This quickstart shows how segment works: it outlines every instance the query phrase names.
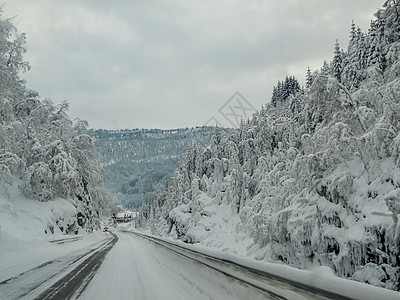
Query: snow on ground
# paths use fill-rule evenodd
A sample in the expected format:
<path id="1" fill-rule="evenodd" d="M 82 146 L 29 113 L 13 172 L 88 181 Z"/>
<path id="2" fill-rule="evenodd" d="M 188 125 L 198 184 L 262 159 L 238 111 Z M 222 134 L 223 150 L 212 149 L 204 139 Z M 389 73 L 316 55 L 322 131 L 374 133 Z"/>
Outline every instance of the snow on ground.
<path id="1" fill-rule="evenodd" d="M 75 208 L 69 201 L 62 199 L 56 199 L 52 201 L 44 202 L 40 202 L 36 200 L 28 199 L 18 192 L 17 183 L 6 190 L 2 189 L 0 193 L 0 264 L 1 268 L 0 277 L 1 282 L 47 262 L 87 248 L 91 245 L 98 243 L 109 237 L 104 232 L 99 232 L 92 234 L 66 235 L 55 225 L 55 220 L 60 220 L 66 223 L 70 221 L 76 212 Z M 59 244 L 51 241 L 74 238 L 77 238 L 77 241 Z M 53 228 L 54 234 L 50 233 L 50 228 Z"/>

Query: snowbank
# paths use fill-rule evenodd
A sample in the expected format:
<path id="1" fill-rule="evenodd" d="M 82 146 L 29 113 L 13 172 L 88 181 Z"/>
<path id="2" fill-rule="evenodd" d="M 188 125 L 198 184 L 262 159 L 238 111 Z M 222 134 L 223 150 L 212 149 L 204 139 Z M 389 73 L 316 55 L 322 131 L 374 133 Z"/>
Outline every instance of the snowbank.
<path id="1" fill-rule="evenodd" d="M 91 234 L 84 232 L 79 235 L 65 235 L 66 228 L 75 222 L 76 208 L 67 200 L 58 198 L 52 201 L 44 202 L 40 202 L 36 200 L 28 199 L 19 193 L 18 185 L 15 181 L 14 185 L 10 186 L 5 190 L 3 189 L 0 194 L 0 263 L 2 270 L 0 273 L 0 282 L 33 268 L 71 252 L 79 249 L 83 249 L 94 243 L 108 238 L 104 233 L 98 232 Z M 72 237 L 78 237 L 73 242 L 65 243 L 61 243 L 60 240 L 69 239 Z M 52 242 L 59 241 L 59 243 Z"/>
<path id="2" fill-rule="evenodd" d="M 400 293 L 390 290 L 363 283 L 336 277 L 333 272 L 329 267 L 317 267 L 310 270 L 302 270 L 282 264 L 266 262 L 240 256 L 235 254 L 223 252 L 217 249 L 213 249 L 199 244 L 188 244 L 181 241 L 170 238 L 156 237 L 169 243 L 213 257 L 264 272 L 271 275 L 296 284 L 300 284 L 336 294 L 345 297 L 353 299 L 374 300 L 378 299 L 383 300 L 391 300 L 400 299 Z M 139 231 L 131 229 L 134 233 Z M 144 234 L 150 236 L 149 234 Z"/>

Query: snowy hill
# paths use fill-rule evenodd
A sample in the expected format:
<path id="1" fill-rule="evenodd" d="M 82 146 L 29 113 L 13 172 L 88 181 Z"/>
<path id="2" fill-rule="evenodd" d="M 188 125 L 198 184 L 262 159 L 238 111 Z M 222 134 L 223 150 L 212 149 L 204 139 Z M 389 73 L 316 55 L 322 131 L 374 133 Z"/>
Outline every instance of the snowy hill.
<path id="1" fill-rule="evenodd" d="M 366 34 L 352 24 L 347 51 L 341 50 L 337 41 L 333 59 L 319 70 L 307 73 L 306 89 L 285 97 L 275 97 L 274 104 L 268 104 L 236 131 L 229 133 L 218 131 L 213 135 L 210 146 L 195 145 L 188 150 L 185 160 L 159 193 L 150 199 L 149 205 L 143 207 L 137 223 L 157 234 L 177 238 L 189 243 L 199 243 L 225 251 L 235 252 L 261 260 L 275 261 L 306 269 L 315 266 L 328 266 L 339 276 L 395 290 L 400 290 L 400 225 L 398 221 L 400 213 L 400 42 L 398 13 L 399 5 L 396 1 L 386 1 L 384 8 L 380 9 Z"/>
<path id="2" fill-rule="evenodd" d="M 163 180 L 172 175 L 173 172 L 183 160 L 187 147 L 193 143 L 198 143 L 205 146 L 209 143 L 213 129 L 212 127 L 198 127 L 196 128 L 186 128 L 169 130 L 153 129 L 111 130 L 103 130 L 89 131 L 90 135 L 96 139 L 95 143 L 97 151 L 101 154 L 104 166 L 104 184 L 116 197 L 121 204 L 127 208 L 136 208 L 141 206 L 146 200 L 150 194 L 158 190 L 162 185 Z"/>

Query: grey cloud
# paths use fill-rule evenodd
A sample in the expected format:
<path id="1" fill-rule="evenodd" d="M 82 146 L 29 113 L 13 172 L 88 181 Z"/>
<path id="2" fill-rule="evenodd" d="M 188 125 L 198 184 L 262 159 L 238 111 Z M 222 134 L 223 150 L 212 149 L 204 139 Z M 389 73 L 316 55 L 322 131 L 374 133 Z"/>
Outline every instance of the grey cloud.
<path id="1" fill-rule="evenodd" d="M 77 1 L 59 1 L 38 0 L 32 1 L 14 0 L 4 9 L 12 15 L 18 14 L 18 28 L 28 34 L 28 57 L 34 69 L 25 76 L 30 86 L 56 102 L 68 99 L 71 104 L 70 114 L 88 120 L 91 125 L 98 128 L 161 127 L 166 128 L 202 125 L 238 90 L 258 109 L 270 99 L 271 88 L 288 73 L 293 74 L 303 81 L 306 67 L 319 68 L 324 59 L 331 60 L 335 38 L 339 38 L 342 48 L 347 48 L 348 35 L 352 18 L 366 30 L 376 8 L 381 6 L 381 1 L 373 0 L 337 1 L 315 0 L 249 1 L 245 3 L 239 0 L 201 1 L 111 1 L 99 0 Z"/>

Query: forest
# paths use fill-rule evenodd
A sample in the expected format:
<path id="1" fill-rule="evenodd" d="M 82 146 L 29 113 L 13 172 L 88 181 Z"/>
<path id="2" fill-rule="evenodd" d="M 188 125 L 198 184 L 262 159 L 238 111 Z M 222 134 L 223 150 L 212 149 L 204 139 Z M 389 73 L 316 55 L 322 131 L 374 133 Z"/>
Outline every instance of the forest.
<path id="1" fill-rule="evenodd" d="M 400 3 L 388 0 L 376 13 L 368 31 L 364 32 L 353 23 L 350 28 L 350 39 L 346 49 L 341 49 L 338 41 L 333 45 L 333 58 L 318 70 L 307 70 L 305 89 L 291 85 L 288 93 L 284 80 L 274 90 L 273 103 L 266 104 L 237 130 L 226 132 L 216 129 L 208 146 L 194 145 L 188 151 L 184 161 L 160 191 L 151 197 L 141 209 L 138 226 L 155 234 L 177 238 L 188 243 L 197 243 L 227 251 L 237 251 L 255 259 L 279 262 L 300 268 L 309 268 L 313 266 L 328 266 L 339 276 L 395 290 L 400 290 L 400 225 L 398 219 L 400 210 Z M 293 82 L 298 82 L 292 77 L 286 77 Z M 228 237 L 232 243 L 227 245 Z"/>
<path id="2" fill-rule="evenodd" d="M 32 201 L 51 201 L 57 198 L 67 199 L 76 209 L 76 213 L 72 215 L 54 215 L 47 225 L 46 233 L 53 233 L 55 228 L 65 233 L 77 233 L 80 229 L 89 232 L 100 227 L 100 218 L 111 213 L 116 207 L 111 194 L 102 187 L 102 170 L 99 158 L 94 145 L 94 139 L 87 134 L 88 122 L 81 120 L 72 121 L 67 114 L 69 105 L 66 101 L 58 105 L 53 104 L 49 99 L 41 99 L 38 92 L 28 89 L 25 81 L 20 78 L 20 74 L 30 69 L 29 63 L 24 60 L 23 56 L 26 51 L 25 44 L 26 34 L 19 34 L 16 28 L 9 19 L 2 19 L 0 21 L 0 192 L 12 201 L 23 196 Z M 1 207 L 12 215 L 16 215 L 11 206 L 6 205 Z M 17 194 L 13 191 L 17 188 Z"/>
<path id="3" fill-rule="evenodd" d="M 116 197 L 117 202 L 125 208 L 132 209 L 137 209 L 147 202 L 149 197 L 160 189 L 167 178 L 171 176 L 174 170 L 183 162 L 187 148 L 193 143 L 197 143 L 203 145 L 209 144 L 213 130 L 213 127 L 198 127 L 194 128 L 186 128 L 166 130 L 159 129 L 107 130 L 103 129 L 95 130 L 89 130 L 88 134 L 95 139 L 95 145 L 96 149 L 101 155 L 101 160 L 104 170 L 103 178 L 105 187 Z"/>

